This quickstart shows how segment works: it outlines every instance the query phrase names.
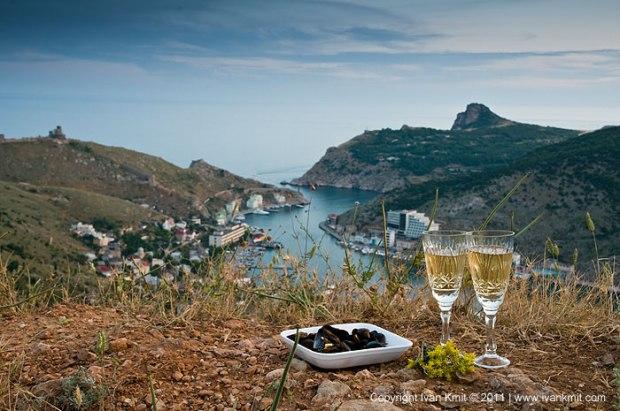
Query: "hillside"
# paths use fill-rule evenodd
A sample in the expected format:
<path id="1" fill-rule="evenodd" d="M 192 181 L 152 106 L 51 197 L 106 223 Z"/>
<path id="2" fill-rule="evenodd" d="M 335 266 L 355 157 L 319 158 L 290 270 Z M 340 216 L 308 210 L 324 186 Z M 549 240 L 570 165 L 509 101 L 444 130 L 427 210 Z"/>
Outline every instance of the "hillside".
<path id="1" fill-rule="evenodd" d="M 0 182 L 0 250 L 5 258 L 10 255 L 12 264 L 27 264 L 33 274 L 54 271 L 51 269 L 66 269 L 68 259 L 73 270 L 78 268 L 75 262 L 82 260 L 81 254 L 88 250 L 81 241 L 71 235 L 69 228 L 71 224 L 80 221 L 92 222 L 96 220 L 107 221 L 113 224 L 132 226 L 142 221 L 162 220 L 164 216 L 157 212 L 143 208 L 128 201 L 95 193 L 66 188 L 44 187 L 23 183 Z"/>
<path id="2" fill-rule="evenodd" d="M 360 188 L 384 192 L 414 184 L 453 178 L 467 174 L 474 174 L 487 169 L 505 165 L 534 149 L 579 135 L 578 131 L 513 122 L 497 115 L 481 104 L 469 104 L 465 112 L 457 114 L 452 130 L 443 130 L 421 127 L 404 126 L 398 130 L 387 129 L 368 131 L 337 147 L 330 147 L 324 156 L 307 172 L 300 178 L 293 180 L 293 184 Z"/>
<path id="3" fill-rule="evenodd" d="M 34 138 L 30 139 L 6 140 L 0 142 L 0 181 L 23 182 L 40 185 L 65 187 L 98 193 L 131 201 L 138 204 L 147 204 L 153 208 L 167 214 L 186 215 L 197 211 L 206 213 L 218 208 L 233 197 L 245 198 L 255 191 L 268 196 L 278 191 L 292 200 L 300 198 L 297 193 L 267 185 L 254 180 L 246 179 L 212 166 L 201 160 L 195 161 L 190 168 L 181 168 L 157 157 L 122 148 L 106 146 L 94 143 L 75 140 L 61 140 L 50 138 Z"/>
<path id="4" fill-rule="evenodd" d="M 440 206 L 437 219 L 451 227 L 471 228 L 483 221 L 487 214 L 525 173 L 532 173 L 527 181 L 498 213 L 490 227 L 505 228 L 510 227 L 512 214 L 514 213 L 514 227 L 518 229 L 523 227 L 542 212 L 542 221 L 524 234 L 519 240 L 518 246 L 522 251 L 536 255 L 542 255 L 544 242 L 548 237 L 558 242 L 561 250 L 560 258 L 569 262 L 574 249 L 579 248 L 582 264 L 586 264 L 594 256 L 591 233 L 585 229 L 584 216 L 586 210 L 590 212 L 596 224 L 600 257 L 610 256 L 618 253 L 620 242 L 617 235 L 620 230 L 620 148 L 620 127 L 607 127 L 600 130 L 574 137 L 565 141 L 537 149 L 503 167 L 488 172 L 475 178 L 467 177 L 409 186 L 389 193 L 385 197 L 387 209 L 414 208 L 429 212 L 436 187 L 440 192 Z M 375 202 L 361 210 L 360 222 L 379 222 L 379 204 Z"/>

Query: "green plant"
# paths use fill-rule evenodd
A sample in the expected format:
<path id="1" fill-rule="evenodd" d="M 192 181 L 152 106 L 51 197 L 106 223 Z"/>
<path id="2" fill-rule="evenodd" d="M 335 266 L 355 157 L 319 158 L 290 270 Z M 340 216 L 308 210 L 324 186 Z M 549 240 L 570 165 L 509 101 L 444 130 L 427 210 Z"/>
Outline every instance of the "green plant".
<path id="1" fill-rule="evenodd" d="M 153 383 L 151 373 L 150 375 L 150 371 L 147 375 L 148 375 L 148 384 L 151 402 L 151 411 L 157 411 L 157 398 Z"/>
<path id="2" fill-rule="evenodd" d="M 107 334 L 104 330 L 100 330 L 97 334 L 97 337 L 95 345 L 95 353 L 100 361 L 104 358 L 103 357 L 109 348 L 109 339 Z"/>
<path id="3" fill-rule="evenodd" d="M 82 410 L 90 408 L 99 403 L 106 394 L 106 388 L 100 385 L 90 376 L 86 372 L 83 368 L 79 368 L 75 373 L 61 381 L 61 394 L 58 398 L 57 401 L 63 410 Z"/>
<path id="4" fill-rule="evenodd" d="M 474 372 L 474 363 L 475 355 L 472 353 L 463 353 L 457 349 L 452 340 L 448 340 L 444 345 L 439 344 L 432 349 L 423 348 L 420 357 L 415 360 L 409 358 L 407 368 L 420 367 L 429 378 L 438 378 L 452 381 L 455 377 L 468 374 Z"/>
<path id="5" fill-rule="evenodd" d="M 291 365 L 292 360 L 300 338 L 299 329 L 296 329 L 295 340 L 293 347 L 290 352 L 284 369 L 273 401 L 270 409 L 273 411 L 277 410 L 279 404 L 285 387 L 286 381 L 287 376 Z"/>

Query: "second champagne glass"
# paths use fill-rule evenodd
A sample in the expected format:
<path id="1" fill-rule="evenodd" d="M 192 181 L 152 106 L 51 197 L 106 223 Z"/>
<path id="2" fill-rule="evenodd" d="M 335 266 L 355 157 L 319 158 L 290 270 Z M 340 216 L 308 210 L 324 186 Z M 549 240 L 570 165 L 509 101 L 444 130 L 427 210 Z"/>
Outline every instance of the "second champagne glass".
<path id="1" fill-rule="evenodd" d="M 514 245 L 514 231 L 487 230 L 485 231 L 475 231 L 471 233 L 471 245 L 468 254 L 468 263 L 476 295 L 479 302 L 484 310 L 487 336 L 486 349 L 484 354 L 475 359 L 475 364 L 480 367 L 490 369 L 502 368 L 508 366 L 511 362 L 506 358 L 498 355 L 494 334 L 496 315 L 503 301 L 509 282 L 512 266 L 512 260 Z"/>
<path id="2" fill-rule="evenodd" d="M 453 230 L 436 230 L 423 233 L 422 239 L 426 264 L 427 275 L 434 299 L 438 302 L 442 323 L 442 333 L 440 343 L 444 344 L 450 339 L 449 326 L 452 306 L 458 296 L 461 287 L 467 256 L 468 237 L 466 232 Z"/>

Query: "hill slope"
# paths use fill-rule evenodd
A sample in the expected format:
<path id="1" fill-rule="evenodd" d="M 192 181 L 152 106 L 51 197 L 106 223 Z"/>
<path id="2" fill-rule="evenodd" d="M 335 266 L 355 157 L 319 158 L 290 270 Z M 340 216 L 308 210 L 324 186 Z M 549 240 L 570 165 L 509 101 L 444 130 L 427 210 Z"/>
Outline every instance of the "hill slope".
<path id="1" fill-rule="evenodd" d="M 600 257 L 618 254 L 620 242 L 618 235 L 620 228 L 620 127 L 607 127 L 600 130 L 575 137 L 559 143 L 539 148 L 512 162 L 509 166 L 489 171 L 475 179 L 468 177 L 409 186 L 389 193 L 385 196 L 387 209 L 414 208 L 430 212 L 435 189 L 440 190 L 440 207 L 436 218 L 450 227 L 473 228 L 483 221 L 487 214 L 524 174 L 531 173 L 527 181 L 498 213 L 490 227 L 509 228 L 514 212 L 514 227 L 519 230 L 543 212 L 542 220 L 519 238 L 519 248 L 526 253 L 542 255 L 545 239 L 550 238 L 560 243 L 561 259 L 569 262 L 574 248 L 580 249 L 582 264 L 593 257 L 592 239 L 584 224 L 584 214 L 588 210 L 596 223 Z M 379 204 L 375 203 L 363 208 L 359 221 L 379 223 Z"/>
<path id="2" fill-rule="evenodd" d="M 412 184 L 418 184 L 426 181 L 446 179 L 465 174 L 473 174 L 489 168 L 504 165 L 536 148 L 559 142 L 578 135 L 579 131 L 512 122 L 494 114 L 486 106 L 479 104 L 470 104 L 465 112 L 459 113 L 452 130 L 441 130 L 429 128 L 404 126 L 398 130 L 387 129 L 368 131 L 337 147 L 330 147 L 324 156 L 307 172 L 292 183 L 303 185 L 320 185 L 358 188 L 386 192 Z"/>
<path id="3" fill-rule="evenodd" d="M 28 264 L 29 268 L 35 272 L 47 272 L 50 267 L 57 267 L 68 259 L 79 261 L 78 255 L 88 250 L 83 243 L 72 236 L 69 229 L 71 224 L 80 221 L 91 222 L 98 219 L 121 225 L 133 226 L 142 221 L 162 220 L 164 216 L 157 212 L 143 208 L 128 201 L 95 193 L 66 188 L 44 187 L 23 183 L 0 182 L 0 250 L 4 256 L 11 255 L 11 261 Z M 74 263 L 72 269 L 76 268 Z"/>
<path id="4" fill-rule="evenodd" d="M 298 197 L 297 193 L 240 177 L 221 169 L 209 165 L 201 160 L 193 162 L 190 168 L 184 169 L 157 157 L 126 149 L 75 140 L 64 141 L 47 138 L 8 140 L 0 142 L 0 181 L 23 182 L 40 185 L 65 187 L 94 192 L 127 200 L 140 204 L 145 203 L 167 214 L 185 215 L 195 211 L 205 211 L 209 208 L 221 207 L 222 203 L 233 197 L 247 197 L 252 190 L 266 194 L 279 192 L 292 199 Z M 204 202 L 218 199 L 222 200 L 210 202 L 207 208 Z"/>

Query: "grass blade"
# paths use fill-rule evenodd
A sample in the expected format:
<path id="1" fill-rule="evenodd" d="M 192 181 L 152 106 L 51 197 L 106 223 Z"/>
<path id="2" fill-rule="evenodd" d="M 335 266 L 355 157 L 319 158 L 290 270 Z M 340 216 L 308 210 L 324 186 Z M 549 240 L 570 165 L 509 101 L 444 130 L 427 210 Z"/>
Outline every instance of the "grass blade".
<path id="1" fill-rule="evenodd" d="M 491 211 L 484 221 L 479 227 L 478 230 L 482 230 L 486 229 L 487 225 L 491 222 L 495 215 L 525 181 L 529 177 L 531 173 L 527 173 L 521 177 L 513 187 L 495 206 Z"/>
<path id="2" fill-rule="evenodd" d="M 299 340 L 299 328 L 296 329 L 295 341 L 292 349 L 289 355 L 283 372 L 280 381 L 278 388 L 275 395 L 274 400 L 271 406 L 270 410 L 273 411 L 277 410 L 279 404 L 282 396 L 285 385 L 286 380 L 294 354 L 296 350 Z"/>

